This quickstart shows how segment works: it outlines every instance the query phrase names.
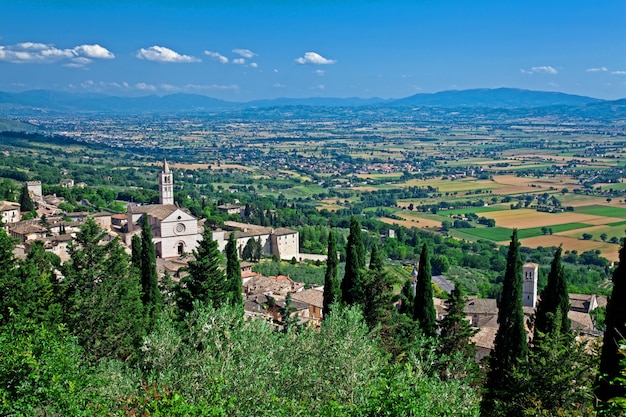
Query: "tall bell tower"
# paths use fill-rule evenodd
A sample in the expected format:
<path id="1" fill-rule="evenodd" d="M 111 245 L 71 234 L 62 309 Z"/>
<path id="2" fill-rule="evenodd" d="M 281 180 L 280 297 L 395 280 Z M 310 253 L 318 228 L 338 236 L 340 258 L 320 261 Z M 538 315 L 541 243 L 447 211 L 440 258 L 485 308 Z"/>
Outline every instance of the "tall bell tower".
<path id="1" fill-rule="evenodd" d="M 523 299 L 523 305 L 535 308 L 536 307 L 537 297 L 538 271 L 538 265 L 534 263 L 526 263 L 523 267 L 523 291 L 522 295 Z"/>
<path id="2" fill-rule="evenodd" d="M 159 200 L 160 204 L 169 205 L 174 205 L 173 179 L 173 175 L 166 160 L 164 159 L 162 172 L 159 175 Z"/>

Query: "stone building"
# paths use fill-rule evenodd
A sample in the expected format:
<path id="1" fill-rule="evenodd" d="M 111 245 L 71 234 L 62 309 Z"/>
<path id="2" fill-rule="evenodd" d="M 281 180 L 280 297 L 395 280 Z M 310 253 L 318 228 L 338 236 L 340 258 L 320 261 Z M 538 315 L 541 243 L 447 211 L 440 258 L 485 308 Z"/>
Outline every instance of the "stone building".
<path id="1" fill-rule="evenodd" d="M 132 235 L 140 233 L 141 227 L 139 221 L 145 213 L 151 227 L 157 255 L 162 258 L 174 258 L 186 253 L 190 253 L 197 247 L 202 235 L 198 223 L 198 219 L 185 210 L 174 204 L 173 191 L 173 175 L 166 160 L 164 160 L 162 171 L 159 175 L 159 182 L 160 204 L 146 205 L 142 206 L 136 205 L 129 205 L 127 211 L 127 232 L 124 239 L 127 245 L 131 244 Z"/>

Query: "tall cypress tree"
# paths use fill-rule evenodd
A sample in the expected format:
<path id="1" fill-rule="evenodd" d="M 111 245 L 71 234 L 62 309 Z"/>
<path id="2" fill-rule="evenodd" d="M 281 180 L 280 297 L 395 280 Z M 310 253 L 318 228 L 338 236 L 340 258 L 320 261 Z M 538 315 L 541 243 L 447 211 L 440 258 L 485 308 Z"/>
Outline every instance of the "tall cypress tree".
<path id="1" fill-rule="evenodd" d="M 551 265 L 551 269 L 548 276 L 547 285 L 541 293 L 535 316 L 534 341 L 538 341 L 541 334 L 545 335 L 553 333 L 557 331 L 564 334 L 569 333 L 571 325 L 568 317 L 569 305 L 569 298 L 564 271 L 561 260 L 562 249 L 560 246 L 556 251 Z"/>
<path id="2" fill-rule="evenodd" d="M 612 384 L 617 376 L 621 376 L 622 368 L 619 362 L 623 359 L 623 355 L 619 351 L 619 347 L 626 337 L 626 241 L 619 252 L 619 265 L 615 270 L 612 277 L 613 285 L 612 293 L 606 308 L 606 317 L 605 322 L 606 330 L 604 335 L 600 361 L 600 379 L 596 394 L 600 400 L 605 402 L 612 398 L 620 396 L 622 397 L 626 396 L 626 390 L 623 384 Z"/>
<path id="3" fill-rule="evenodd" d="M 133 265 L 137 270 L 137 271 L 141 271 L 142 267 L 142 241 L 140 236 L 136 234 L 132 236 L 131 243 L 131 261 Z"/>
<path id="4" fill-rule="evenodd" d="M 237 241 L 234 232 L 232 232 L 229 237 L 225 250 L 227 261 L 226 271 L 227 289 L 228 297 L 232 305 L 239 306 L 243 306 L 242 283 L 241 269 L 237 251 Z"/>
<path id="5" fill-rule="evenodd" d="M 519 251 L 520 245 L 517 236 L 517 229 L 514 229 L 509 247 L 501 297 L 498 307 L 498 318 L 499 328 L 494 341 L 494 347 L 490 359 L 490 369 L 487 375 L 486 391 L 481 402 L 481 416 L 495 416 L 506 415 L 506 410 L 518 393 L 514 386 L 513 373 L 514 367 L 521 363 L 526 361 L 528 354 L 527 334 L 525 328 L 522 297 L 523 283 L 523 267 Z"/>
<path id="6" fill-rule="evenodd" d="M 194 301 L 198 301 L 212 306 L 217 309 L 224 304 L 226 297 L 226 288 L 227 284 L 225 272 L 220 268 L 221 264 L 221 256 L 217 242 L 212 239 L 212 232 L 209 227 L 205 227 L 203 232 L 202 239 L 199 243 L 198 247 L 192 251 L 194 259 L 188 262 L 187 270 L 188 274 L 181 279 L 177 288 L 177 304 L 179 309 L 183 312 L 192 312 Z"/>
<path id="7" fill-rule="evenodd" d="M 19 198 L 20 210 L 23 213 L 30 212 L 34 210 L 34 204 L 31 198 L 29 193 L 27 184 L 25 182 L 21 190 Z"/>
<path id="8" fill-rule="evenodd" d="M 152 231 L 146 213 L 142 217 L 141 242 L 141 272 L 142 300 L 146 316 L 148 320 L 148 329 L 151 329 L 157 314 L 161 311 L 162 304 L 161 295 L 158 286 L 158 276 L 156 266 L 156 251 L 152 236 Z"/>
<path id="9" fill-rule="evenodd" d="M 332 303 L 340 301 L 341 297 L 341 291 L 340 284 L 338 280 L 337 269 L 338 263 L 335 234 L 331 231 L 329 231 L 326 267 L 324 285 L 323 309 L 322 313 L 324 318 L 330 313 L 330 306 Z"/>
<path id="10" fill-rule="evenodd" d="M 416 293 L 414 301 L 414 311 L 413 318 L 418 321 L 420 328 L 426 336 L 433 337 L 437 335 L 436 313 L 434 307 L 431 268 L 427 245 L 423 244 L 419 264 L 419 271 L 417 280 Z"/>
<path id="11" fill-rule="evenodd" d="M 341 283 L 342 300 L 347 304 L 358 304 L 362 302 L 364 297 L 363 280 L 363 273 L 362 269 L 365 268 L 365 251 L 362 238 L 362 234 L 360 225 L 356 217 L 352 216 L 350 223 L 350 232 L 348 238 L 346 249 L 346 264 L 344 278 Z"/>
<path id="12" fill-rule="evenodd" d="M 373 328 L 378 324 L 382 323 L 384 327 L 389 327 L 393 308 L 393 286 L 395 283 L 393 277 L 385 271 L 381 255 L 375 243 L 372 248 L 369 269 L 363 273 L 364 286 L 363 309 L 364 317 L 369 326 Z"/>

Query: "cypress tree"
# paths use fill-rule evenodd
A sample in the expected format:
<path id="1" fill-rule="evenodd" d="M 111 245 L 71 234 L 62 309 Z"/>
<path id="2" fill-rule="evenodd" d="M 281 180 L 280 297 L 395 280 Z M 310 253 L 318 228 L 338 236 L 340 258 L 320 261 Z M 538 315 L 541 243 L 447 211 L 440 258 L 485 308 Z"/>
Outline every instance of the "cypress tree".
<path id="1" fill-rule="evenodd" d="M 131 261 L 133 265 L 137 270 L 137 271 L 141 271 L 142 267 L 142 241 L 140 236 L 136 234 L 132 236 L 131 243 Z"/>
<path id="2" fill-rule="evenodd" d="M 25 182 L 21 190 L 19 198 L 20 210 L 23 213 L 30 212 L 34 210 L 34 204 L 31 198 L 29 193 L 27 184 Z"/>
<path id="3" fill-rule="evenodd" d="M 353 215 L 350 222 L 350 232 L 348 238 L 346 249 L 346 264 L 344 278 L 341 283 L 342 300 L 347 304 L 358 304 L 362 302 L 364 297 L 363 280 L 363 273 L 362 269 L 365 268 L 365 251 L 362 238 L 362 234 L 360 224 Z"/>
<path id="4" fill-rule="evenodd" d="M 393 290 L 394 280 L 385 270 L 376 245 L 372 247 L 370 266 L 369 271 L 364 271 L 363 276 L 364 284 L 363 311 L 364 317 L 368 325 L 372 328 L 381 322 L 384 327 L 389 327 L 390 323 L 394 297 Z"/>
<path id="5" fill-rule="evenodd" d="M 383 260 L 381 255 L 378 250 L 378 245 L 374 244 L 371 251 L 369 269 L 375 271 L 382 271 L 383 269 Z"/>
<path id="6" fill-rule="evenodd" d="M 541 334 L 545 335 L 553 333 L 557 331 L 564 334 L 569 333 L 571 325 L 567 314 L 569 310 L 569 297 L 561 259 L 562 248 L 560 246 L 556 251 L 551 265 L 551 269 L 548 276 L 547 285 L 541 293 L 535 316 L 534 341 L 538 341 Z M 559 319 L 557 323 L 557 315 Z"/>
<path id="7" fill-rule="evenodd" d="M 624 358 L 619 348 L 626 338 L 626 241 L 619 252 L 619 265 L 614 271 L 612 279 L 613 283 L 613 290 L 607 305 L 605 323 L 606 329 L 604 335 L 600 361 L 600 376 L 598 388 L 596 390 L 596 394 L 601 401 L 605 402 L 612 398 L 626 396 L 626 387 L 622 384 L 614 383 L 616 377 L 621 376 L 623 367 L 620 365 L 620 361 Z"/>
<path id="8" fill-rule="evenodd" d="M 198 247 L 192 251 L 194 259 L 188 262 L 187 270 L 188 274 L 181 279 L 177 288 L 177 303 L 178 307 L 181 312 L 192 312 L 194 301 L 198 301 L 212 306 L 217 309 L 224 304 L 226 297 L 226 277 L 224 271 L 220 269 L 221 261 L 221 256 L 217 242 L 213 240 L 210 227 L 205 227 L 203 232 L 202 239 L 199 243 Z"/>
<path id="9" fill-rule="evenodd" d="M 337 269 L 338 264 L 336 244 L 335 236 L 331 229 L 328 236 L 328 243 L 326 267 L 324 285 L 323 309 L 322 313 L 324 318 L 330 313 L 330 306 L 332 303 L 337 302 L 341 299 L 341 288 L 338 280 Z"/>
<path id="10" fill-rule="evenodd" d="M 158 276 L 156 266 L 156 251 L 154 243 L 152 239 L 152 231 L 146 213 L 142 217 L 141 244 L 141 276 L 142 300 L 146 316 L 148 319 L 148 329 L 151 329 L 157 314 L 160 312 L 162 304 L 161 295 L 158 286 Z"/>
<path id="11" fill-rule="evenodd" d="M 494 348 L 490 357 L 490 369 L 487 375 L 486 390 L 481 402 L 481 416 L 493 416 L 506 415 L 502 410 L 509 406 L 518 393 L 514 383 L 513 374 L 514 367 L 527 360 L 528 352 L 528 346 L 524 320 L 522 297 L 523 281 L 523 267 L 519 251 L 519 242 L 517 236 L 517 229 L 514 229 L 509 247 L 501 297 L 498 307 L 498 318 L 499 328 L 494 341 Z"/>
<path id="12" fill-rule="evenodd" d="M 427 245 L 423 244 L 419 265 L 419 272 L 417 280 L 416 293 L 414 301 L 414 311 L 413 318 L 418 321 L 419 327 L 427 337 L 433 337 L 437 335 L 436 313 L 434 307 L 431 270 Z"/>
<path id="13" fill-rule="evenodd" d="M 401 304 L 399 312 L 408 316 L 412 318 L 414 311 L 414 304 L 415 292 L 413 284 L 412 279 L 408 279 L 404 284 L 401 293 Z"/>
<path id="14" fill-rule="evenodd" d="M 225 250 L 227 262 L 226 270 L 227 290 L 227 296 L 233 306 L 243 306 L 242 283 L 241 270 L 237 250 L 237 241 L 234 232 L 232 232 L 229 237 Z"/>

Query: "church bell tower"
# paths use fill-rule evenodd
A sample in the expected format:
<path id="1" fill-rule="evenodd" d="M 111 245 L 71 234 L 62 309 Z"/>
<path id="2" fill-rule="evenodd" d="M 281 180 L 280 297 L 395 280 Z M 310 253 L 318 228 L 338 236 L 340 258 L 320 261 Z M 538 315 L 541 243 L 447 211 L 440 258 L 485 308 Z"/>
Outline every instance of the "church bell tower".
<path id="1" fill-rule="evenodd" d="M 160 204 L 169 205 L 174 205 L 173 180 L 173 175 L 166 160 L 164 159 L 162 172 L 159 175 L 159 200 Z"/>
<path id="2" fill-rule="evenodd" d="M 523 299 L 523 305 L 535 308 L 536 307 L 537 297 L 538 271 L 538 265 L 534 263 L 528 263 L 523 266 L 523 276 L 524 280 L 523 285 L 523 291 L 522 295 Z"/>

